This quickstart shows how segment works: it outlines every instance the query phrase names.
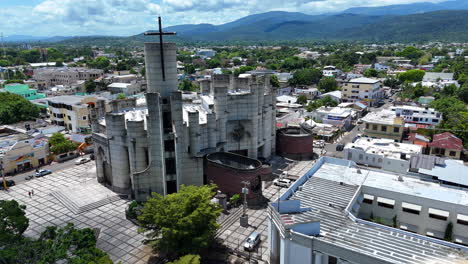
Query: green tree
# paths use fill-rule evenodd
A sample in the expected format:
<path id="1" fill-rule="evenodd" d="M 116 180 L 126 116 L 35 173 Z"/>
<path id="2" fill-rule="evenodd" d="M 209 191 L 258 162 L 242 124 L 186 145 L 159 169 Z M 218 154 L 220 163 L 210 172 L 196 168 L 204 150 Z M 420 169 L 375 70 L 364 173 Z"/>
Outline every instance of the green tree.
<path id="1" fill-rule="evenodd" d="M 250 71 L 254 70 L 254 67 L 250 66 L 242 66 L 234 70 L 234 75 L 239 76 L 237 75 L 242 74 L 248 71 Z"/>
<path id="2" fill-rule="evenodd" d="M 88 80 L 86 81 L 85 82 L 84 86 L 85 88 L 85 92 L 88 93 L 94 93 L 96 90 L 96 82 L 95 84 L 94 80 Z"/>
<path id="3" fill-rule="evenodd" d="M 197 91 L 199 87 L 192 82 L 192 81 L 185 79 L 180 82 L 179 85 L 179 90 L 189 92 L 195 92 Z"/>
<path id="4" fill-rule="evenodd" d="M 448 241 L 452 241 L 453 239 L 453 226 L 452 222 L 449 222 L 446 227 L 446 229 L 444 233 L 444 240 Z"/>
<path id="5" fill-rule="evenodd" d="M 140 72 L 140 74 L 144 77 L 146 77 L 146 69 L 147 68 L 143 67 Z"/>
<path id="6" fill-rule="evenodd" d="M 457 94 L 460 99 L 461 100 L 465 102 L 467 105 L 468 103 L 468 83 L 464 83 L 464 85 L 459 88 L 458 93 L 459 94 Z"/>
<path id="7" fill-rule="evenodd" d="M 325 93 L 337 90 L 338 87 L 335 78 L 331 77 L 324 77 L 319 81 L 318 86 L 318 90 L 323 93 Z"/>
<path id="8" fill-rule="evenodd" d="M 101 56 L 99 57 L 98 57 L 91 62 L 90 61 L 89 66 L 93 67 L 94 68 L 103 69 L 107 68 L 110 64 L 110 60 L 108 58 Z"/>
<path id="9" fill-rule="evenodd" d="M 186 255 L 172 262 L 167 263 L 169 264 L 200 264 L 200 256 L 198 255 Z"/>
<path id="10" fill-rule="evenodd" d="M 19 238 L 29 226 L 29 221 L 25 214 L 26 205 L 20 205 L 17 201 L 13 200 L 0 200 L 0 244 L 3 244 Z"/>
<path id="11" fill-rule="evenodd" d="M 306 96 L 304 95 L 300 95 L 297 97 L 297 101 L 295 101 L 299 104 L 302 104 L 303 105 L 307 104 L 307 100 L 308 101 Z"/>
<path id="12" fill-rule="evenodd" d="M 63 67 L 64 66 L 63 61 L 63 59 L 57 59 L 56 62 L 55 67 Z"/>
<path id="13" fill-rule="evenodd" d="M 242 64 L 242 62 L 237 58 L 233 60 L 233 64 L 236 66 L 238 66 Z"/>
<path id="14" fill-rule="evenodd" d="M 126 99 L 126 97 L 124 93 L 119 93 L 116 98 L 118 100 Z"/>
<path id="15" fill-rule="evenodd" d="M 312 69 L 308 68 L 306 69 L 298 70 L 294 73 L 292 78 L 289 80 L 289 84 L 294 86 L 307 85 L 315 84 L 319 82 L 321 77 L 322 77 L 322 71 L 318 69 Z"/>
<path id="16" fill-rule="evenodd" d="M 325 96 L 324 98 L 320 99 L 320 102 L 322 106 L 331 107 L 335 107 L 339 104 L 337 102 L 333 100 L 330 96 Z"/>
<path id="17" fill-rule="evenodd" d="M 447 116 L 449 113 L 462 112 L 467 111 L 464 102 L 457 99 L 458 98 L 452 97 L 442 97 L 442 98 L 435 100 L 434 101 L 430 103 L 430 106 L 434 108 L 438 111 L 442 113 L 444 117 L 444 120 L 446 120 Z"/>
<path id="18" fill-rule="evenodd" d="M 366 70 L 365 70 L 363 74 L 366 77 L 376 77 L 380 74 L 379 73 L 376 69 L 371 68 Z"/>
<path id="19" fill-rule="evenodd" d="M 196 71 L 195 66 L 192 64 L 186 64 L 184 67 L 184 72 L 187 74 L 194 74 Z"/>
<path id="20" fill-rule="evenodd" d="M 207 67 L 211 69 L 216 68 L 221 66 L 221 61 L 219 59 L 213 58 L 212 59 L 208 59 L 205 61 L 207 65 Z"/>
<path id="21" fill-rule="evenodd" d="M 456 96 L 458 91 L 458 87 L 456 85 L 452 84 L 451 85 L 445 86 L 442 91 L 442 94 L 445 96 Z"/>
<path id="22" fill-rule="evenodd" d="M 10 61 L 5 59 L 1 59 L 0 62 L 0 67 L 4 67 L 9 66 L 11 65 Z"/>
<path id="23" fill-rule="evenodd" d="M 396 79 L 392 77 L 389 77 L 384 80 L 384 86 L 390 87 L 392 89 L 396 89 L 401 83 Z"/>
<path id="24" fill-rule="evenodd" d="M 280 86 L 280 84 L 277 76 L 275 75 L 271 75 L 270 78 L 270 85 L 271 83 L 272 87 L 279 88 Z"/>
<path id="25" fill-rule="evenodd" d="M 151 244 L 155 250 L 162 252 L 170 252 L 176 255 L 191 254 L 197 254 L 203 249 L 208 248 L 212 243 L 214 234 L 219 226 L 216 222 L 216 220 L 222 210 L 219 206 L 210 201 L 215 194 L 216 185 L 206 185 L 198 187 L 194 186 L 185 186 L 183 184 L 178 192 L 164 196 L 154 193 L 152 195 L 145 204 L 138 219 L 140 221 L 141 231 L 145 232 L 147 238 L 145 242 Z"/>
<path id="26" fill-rule="evenodd" d="M 77 144 L 67 139 L 66 139 L 64 135 L 60 133 L 54 133 L 49 139 L 49 144 L 51 145 L 50 150 L 52 152 L 57 155 L 58 154 L 60 154 L 76 150 L 77 146 Z"/>
<path id="27" fill-rule="evenodd" d="M 396 53 L 396 56 L 399 56 L 408 58 L 413 60 L 414 59 L 418 59 L 424 55 L 424 53 L 423 51 L 411 46 L 406 47 L 401 51 Z"/>
<path id="28" fill-rule="evenodd" d="M 411 82 L 421 82 L 425 74 L 425 71 L 421 70 L 413 69 L 415 70 L 409 70 L 405 72 L 398 74 L 398 76 L 397 77 L 400 82 L 406 82 L 404 81 Z"/>
<path id="29" fill-rule="evenodd" d="M 0 124 L 10 124 L 28 120 L 33 120 L 39 116 L 39 108 L 35 105 L 23 97 L 19 95 L 4 92 L 0 92 Z"/>

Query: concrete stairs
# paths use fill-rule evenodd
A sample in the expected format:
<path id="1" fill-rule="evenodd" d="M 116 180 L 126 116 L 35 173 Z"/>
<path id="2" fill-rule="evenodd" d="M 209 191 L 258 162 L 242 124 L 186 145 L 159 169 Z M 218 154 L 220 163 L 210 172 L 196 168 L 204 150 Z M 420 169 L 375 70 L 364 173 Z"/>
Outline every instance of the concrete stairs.
<path id="1" fill-rule="evenodd" d="M 100 207 L 118 200 L 121 198 L 117 195 L 113 195 L 82 206 L 79 205 L 72 200 L 61 191 L 56 191 L 49 194 L 53 196 L 56 198 L 67 208 L 71 211 L 76 214 L 80 214 Z"/>

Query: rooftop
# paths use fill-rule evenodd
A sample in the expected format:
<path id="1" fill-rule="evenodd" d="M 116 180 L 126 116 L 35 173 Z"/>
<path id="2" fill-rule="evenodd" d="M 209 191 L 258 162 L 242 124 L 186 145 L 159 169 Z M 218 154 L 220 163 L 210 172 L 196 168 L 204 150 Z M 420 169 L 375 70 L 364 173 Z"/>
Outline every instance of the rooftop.
<path id="1" fill-rule="evenodd" d="M 330 107 L 322 106 L 315 110 L 316 111 L 320 113 L 327 113 L 325 114 L 331 115 L 335 117 L 347 117 L 353 114 L 353 110 L 349 109 L 351 108 L 334 107 Z"/>
<path id="2" fill-rule="evenodd" d="M 349 80 L 349 83 L 357 83 L 372 84 L 380 82 L 380 81 L 381 80 L 368 78 L 364 77 L 360 77 L 362 78 L 357 78 Z"/>
<path id="3" fill-rule="evenodd" d="M 449 132 L 445 132 L 443 133 L 434 135 L 433 137 L 433 141 L 428 145 L 431 147 L 435 147 L 440 148 L 451 149 L 460 151 L 463 150 L 463 141 Z"/>
<path id="4" fill-rule="evenodd" d="M 375 188 L 392 192 L 396 195 L 400 193 L 430 199 L 435 199 L 464 206 L 468 205 L 468 194 L 464 191 L 443 187 L 438 184 L 407 177 L 403 177 L 403 181 L 398 180 L 399 175 L 376 170 L 358 169 L 354 162 L 326 157 L 322 157 L 308 172 L 297 180 L 280 198 L 282 206 L 281 213 L 277 213 L 277 203 L 270 204 L 275 216 L 279 215 L 284 229 L 291 229 L 305 237 L 309 236 L 308 224 L 301 228 L 294 229 L 295 225 L 298 225 L 320 221 L 320 236 L 310 237 L 319 242 L 330 244 L 391 263 L 411 263 L 415 264 L 438 263 L 460 263 L 468 257 L 468 253 L 457 248 L 466 248 L 447 242 L 411 233 L 398 229 L 380 225 L 353 217 L 347 210 L 363 187 L 370 188 Z M 293 204 L 296 204 L 296 211 L 289 210 Z"/>
<path id="5" fill-rule="evenodd" d="M 54 103 L 61 103 L 73 105 L 81 104 L 82 100 L 86 98 L 85 96 L 73 95 L 63 95 L 65 96 L 61 96 L 51 97 L 47 98 L 47 101 Z"/>
<path id="6" fill-rule="evenodd" d="M 422 168 L 417 172 L 424 174 L 432 176 L 442 181 L 447 182 L 458 184 L 465 186 L 468 186 L 468 166 L 465 166 L 461 160 L 454 160 L 448 159 L 444 161 L 444 165 L 439 165 L 435 166 L 431 169 L 426 169 Z"/>
<path id="7" fill-rule="evenodd" d="M 374 123 L 392 125 L 394 124 L 394 120 L 396 116 L 395 112 L 392 111 L 387 109 L 383 109 L 383 110 L 376 112 L 372 112 L 368 113 L 365 117 L 362 118 L 363 121 L 369 123 Z"/>
<path id="8" fill-rule="evenodd" d="M 394 142 L 394 140 L 388 139 L 359 138 L 358 140 L 353 143 L 346 144 L 345 149 L 352 149 L 350 148 L 360 149 L 367 153 L 372 153 L 378 155 L 395 159 L 401 159 L 401 154 L 414 154 L 421 153 L 422 149 L 422 146 L 418 145 Z"/>

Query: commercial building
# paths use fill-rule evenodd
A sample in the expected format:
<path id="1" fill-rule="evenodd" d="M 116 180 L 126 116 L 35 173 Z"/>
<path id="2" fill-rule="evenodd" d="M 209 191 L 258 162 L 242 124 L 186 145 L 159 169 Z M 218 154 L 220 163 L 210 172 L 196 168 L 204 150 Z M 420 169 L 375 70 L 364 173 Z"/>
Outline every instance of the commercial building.
<path id="1" fill-rule="evenodd" d="M 75 68 L 61 67 L 63 68 L 40 68 L 34 69 L 34 73 L 33 78 L 38 81 L 46 83 L 47 87 L 58 85 L 70 85 L 75 83 L 80 80 L 93 80 L 98 78 L 103 75 L 103 70 L 97 69 Z"/>
<path id="2" fill-rule="evenodd" d="M 32 100 L 44 98 L 46 97 L 46 95 L 42 93 L 38 93 L 36 89 L 30 89 L 28 85 L 22 84 L 10 84 L 5 86 L 6 87 L 0 90 L 0 91 L 5 92 L 7 92 L 19 95 L 23 97 L 28 100 Z"/>
<path id="3" fill-rule="evenodd" d="M 397 141 L 401 141 L 403 133 L 405 122 L 403 118 L 399 116 L 394 112 L 386 109 L 380 110 L 382 111 L 369 113 L 361 119 L 365 123 L 364 133 L 366 136 L 374 138 L 385 138 L 392 139 Z"/>
<path id="4" fill-rule="evenodd" d="M 2 165 L 4 175 L 13 174 L 29 170 L 48 163 L 49 149 L 48 141 L 43 138 L 35 138 L 24 131 L 6 126 L 0 127 L 0 164 Z"/>
<path id="5" fill-rule="evenodd" d="M 352 79 L 347 82 L 343 84 L 342 91 L 342 98 L 344 102 L 354 102 L 360 100 L 368 102 L 370 106 L 376 105 L 378 101 L 382 99 L 384 95 L 383 88 L 382 84 L 380 80 L 367 78 L 363 77 L 364 78 L 360 78 Z"/>
<path id="6" fill-rule="evenodd" d="M 463 144 L 462 140 L 457 137 L 449 132 L 445 132 L 443 133 L 434 135 L 432 142 L 427 145 L 430 147 L 430 154 L 432 155 L 443 156 L 448 157 L 454 159 L 460 159 L 461 153 L 463 150 Z"/>
<path id="7" fill-rule="evenodd" d="M 442 114 L 434 109 L 426 107 L 420 107 L 404 105 L 394 106 L 389 109 L 404 118 L 406 123 L 423 124 L 434 126 L 438 125 L 442 120 Z"/>
<path id="8" fill-rule="evenodd" d="M 217 152 L 232 152 L 254 159 L 270 157 L 275 150 L 276 121 L 276 91 L 270 84 L 269 75 L 260 75 L 248 74 L 243 78 L 230 75 L 219 74 L 201 82 L 201 95 L 194 93 L 183 93 L 178 90 L 177 78 L 176 47 L 175 43 L 145 43 L 145 58 L 148 92 L 146 96 L 147 108 L 131 108 L 107 113 L 104 119 L 98 119 L 94 112 L 100 107 L 92 108 L 93 140 L 95 148 L 98 181 L 119 193 L 133 196 L 136 200 L 145 201 L 153 191 L 163 195 L 175 192 L 183 185 L 201 185 L 207 182 L 205 172 L 206 155 Z M 164 65 L 161 64 L 161 45 L 163 45 Z"/>
<path id="9" fill-rule="evenodd" d="M 394 173 L 358 168 L 354 162 L 326 157 L 322 157 L 277 200 L 268 206 L 268 237 L 270 260 L 271 264 L 307 263 L 322 264 L 329 263 L 374 264 L 406 263 L 413 264 L 444 263 L 464 263 L 468 257 L 468 195 L 466 191 L 442 186 L 438 183 Z M 452 228 L 452 236 L 448 235 L 444 241 L 444 235 L 450 224 Z"/>
<path id="10" fill-rule="evenodd" d="M 329 65 L 331 66 L 325 66 L 322 71 L 322 75 L 326 77 L 332 77 L 336 78 L 342 75 L 343 72 L 339 69 L 338 70 L 335 66 Z"/>
<path id="11" fill-rule="evenodd" d="M 382 139 L 360 138 L 353 143 L 349 143 L 344 147 L 343 156 L 346 159 L 351 160 L 359 164 L 383 169 L 387 171 L 406 173 L 410 168 L 410 159 L 411 155 L 422 153 L 422 146 L 402 143 L 397 143 L 390 139 Z"/>
<path id="12" fill-rule="evenodd" d="M 322 106 L 315 110 L 309 115 L 313 120 L 317 122 L 321 122 L 324 124 L 328 124 L 333 125 L 341 129 L 346 130 L 351 126 L 352 116 L 354 115 L 354 111 L 350 108 L 332 107 L 328 107 Z"/>
<path id="13" fill-rule="evenodd" d="M 294 91 L 297 96 L 304 95 L 306 96 L 308 100 L 311 100 L 317 97 L 320 93 L 317 88 L 308 88 L 304 89 L 300 88 L 295 88 Z"/>
<path id="14" fill-rule="evenodd" d="M 51 97 L 47 98 L 48 104 L 48 109 L 50 117 L 51 123 L 55 125 L 62 126 L 71 131 L 79 133 L 89 133 L 91 127 L 90 124 L 89 115 L 90 113 L 89 108 L 95 105 L 97 100 L 97 96 L 88 96 L 68 95 L 63 96 Z M 109 106 L 107 106 L 107 110 L 110 110 Z"/>

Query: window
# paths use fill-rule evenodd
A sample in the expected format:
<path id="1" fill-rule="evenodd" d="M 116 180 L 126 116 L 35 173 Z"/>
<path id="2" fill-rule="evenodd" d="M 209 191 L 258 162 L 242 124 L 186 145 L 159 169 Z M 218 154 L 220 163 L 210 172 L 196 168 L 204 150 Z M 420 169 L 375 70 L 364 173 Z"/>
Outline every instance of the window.
<path id="1" fill-rule="evenodd" d="M 174 151 L 175 149 L 175 147 L 174 140 L 165 140 L 164 143 L 164 150 L 167 151 Z"/>
<path id="2" fill-rule="evenodd" d="M 68 115 L 68 117 L 67 115 L 68 120 L 73 120 L 70 118 L 72 117 Z"/>
<path id="3" fill-rule="evenodd" d="M 436 123 L 439 122 L 438 119 L 432 119 L 432 122 Z"/>
<path id="4" fill-rule="evenodd" d="M 374 130 L 378 130 L 378 126 L 374 124 L 372 129 Z"/>
<path id="5" fill-rule="evenodd" d="M 439 210 L 437 209 L 429 208 L 429 212 L 428 210 L 429 216 L 431 218 L 440 220 L 445 221 L 448 219 L 449 213 L 448 211 Z"/>
<path id="6" fill-rule="evenodd" d="M 382 158 L 378 158 L 378 163 L 382 163 L 383 162 Z"/>
<path id="7" fill-rule="evenodd" d="M 350 152 L 348 152 L 348 156 L 347 159 L 350 160 L 352 159 L 352 153 Z"/>
<path id="8" fill-rule="evenodd" d="M 176 174 L 176 163 L 175 158 L 166 158 L 165 161 L 166 170 L 166 174 Z"/>
<path id="9" fill-rule="evenodd" d="M 85 116 L 83 116 L 82 119 L 85 120 L 88 118 Z"/>
<path id="10" fill-rule="evenodd" d="M 377 198 L 378 206 L 386 208 L 393 209 L 394 207 L 395 201 L 393 200 L 381 197 L 379 197 Z"/>
<path id="11" fill-rule="evenodd" d="M 374 200 L 374 196 L 366 194 L 364 194 L 363 203 L 370 204 L 372 204 Z"/>
<path id="12" fill-rule="evenodd" d="M 455 156 L 456 154 L 456 152 L 454 151 L 450 151 L 449 154 L 451 156 Z"/>
<path id="13" fill-rule="evenodd" d="M 468 225 L 468 216 L 466 215 L 458 214 L 457 217 L 457 223 L 463 225 Z"/>
<path id="14" fill-rule="evenodd" d="M 363 158 L 363 154 L 359 154 L 359 160 L 362 160 Z"/>
<path id="15" fill-rule="evenodd" d="M 421 210 L 421 206 L 413 204 L 403 202 L 402 205 L 402 211 L 408 213 L 419 215 Z"/>
<path id="16" fill-rule="evenodd" d="M 172 121 L 171 112 L 163 112 L 163 127 L 165 132 L 172 132 Z"/>
<path id="17" fill-rule="evenodd" d="M 370 124 L 366 123 L 366 129 L 369 129 L 369 125 Z"/>
<path id="18" fill-rule="evenodd" d="M 399 127 L 394 127 L 393 132 L 395 133 L 399 133 Z"/>
<path id="19" fill-rule="evenodd" d="M 387 130 L 387 126 L 381 126 L 381 131 L 386 132 Z"/>

